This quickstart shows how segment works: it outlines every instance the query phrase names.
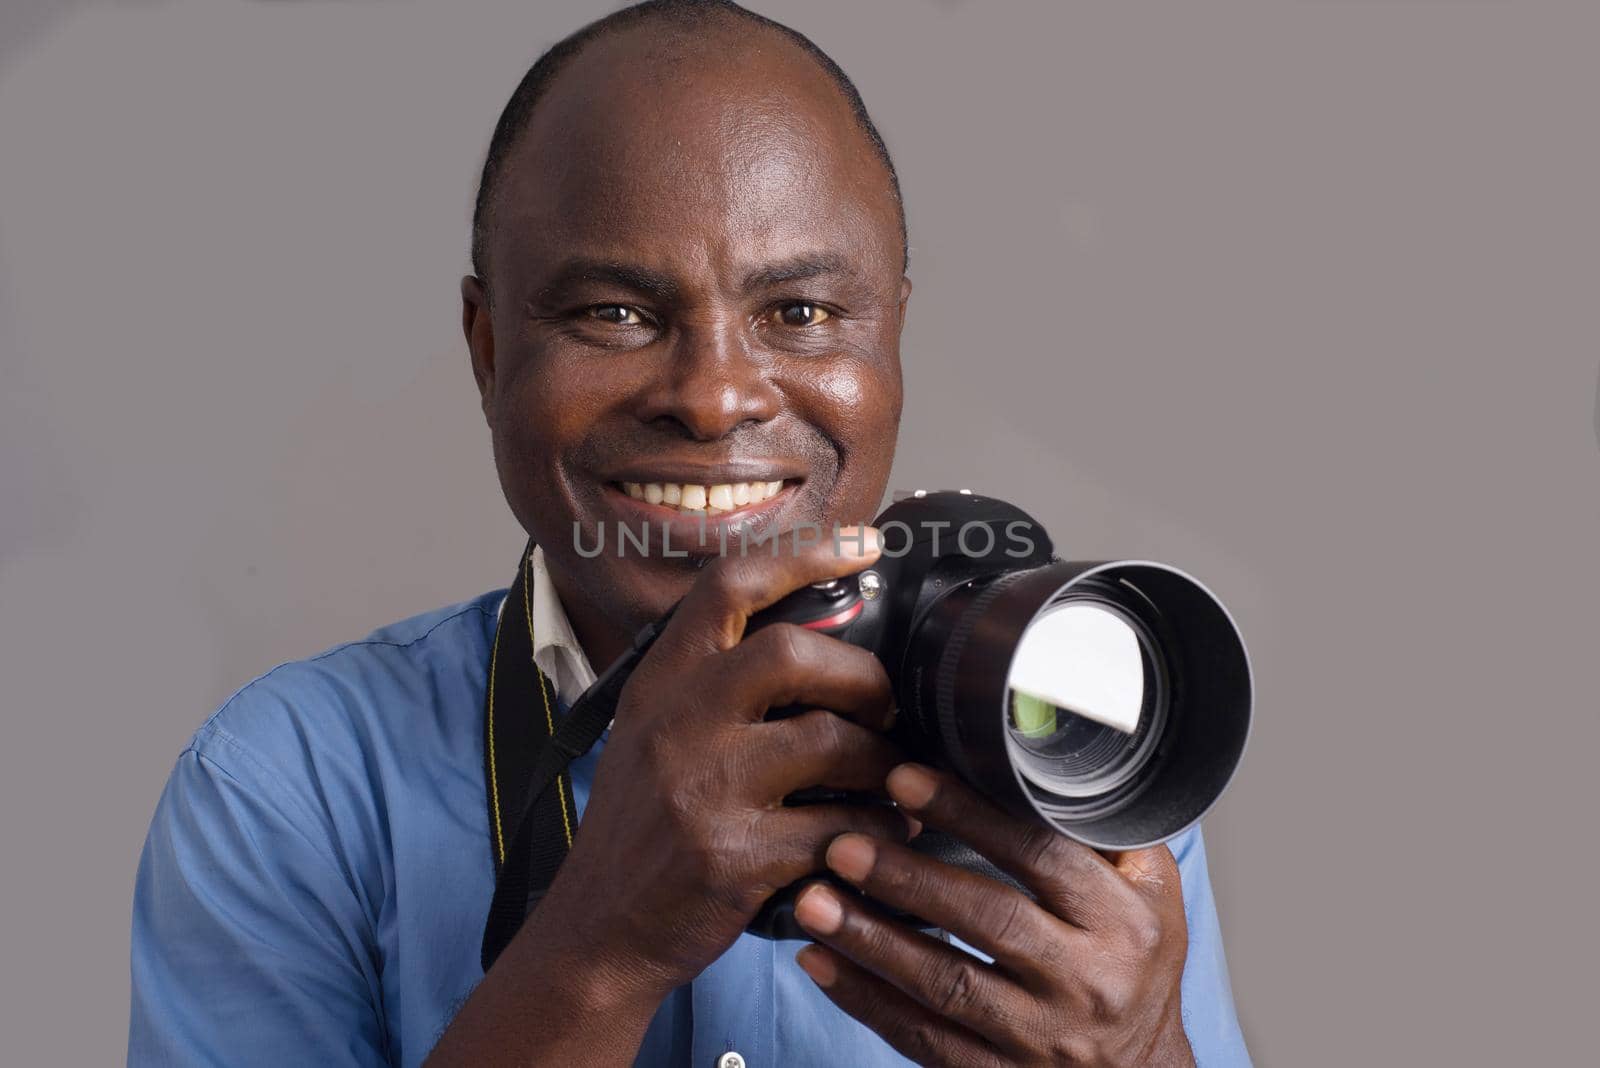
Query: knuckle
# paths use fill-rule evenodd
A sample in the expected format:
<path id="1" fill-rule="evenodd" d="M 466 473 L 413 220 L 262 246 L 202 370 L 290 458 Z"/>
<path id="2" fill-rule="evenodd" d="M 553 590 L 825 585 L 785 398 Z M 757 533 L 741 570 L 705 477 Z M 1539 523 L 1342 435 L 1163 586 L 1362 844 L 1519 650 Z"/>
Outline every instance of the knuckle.
<path id="1" fill-rule="evenodd" d="M 1088 993 L 1089 1008 L 1092 1016 L 1101 1023 L 1111 1023 L 1121 1020 L 1133 1009 L 1137 995 L 1132 985 L 1121 978 L 1114 978 L 1092 985 Z"/>
<path id="2" fill-rule="evenodd" d="M 901 952 L 896 944 L 889 924 L 875 917 L 864 922 L 847 918 L 846 925 L 855 927 L 854 935 L 863 947 L 869 959 L 891 959 Z"/>
<path id="3" fill-rule="evenodd" d="M 1034 942 L 1030 911 L 1035 907 L 1019 894 L 1014 892 L 1004 894 L 1001 901 L 993 907 L 991 923 L 987 926 L 997 941 L 1003 945 L 1021 947 L 1029 946 Z"/>
<path id="4" fill-rule="evenodd" d="M 668 779 L 676 763 L 674 739 L 671 731 L 650 731 L 640 742 L 640 754 L 642 761 L 653 777 L 659 780 Z M 674 802 L 681 802 L 689 799 L 680 795 L 682 791 L 672 790 L 666 792 L 666 800 L 670 806 Z"/>
<path id="5" fill-rule="evenodd" d="M 683 792 L 672 791 L 662 798 L 660 810 L 668 823 L 677 828 L 689 828 L 696 822 L 695 805 Z"/>
<path id="6" fill-rule="evenodd" d="M 952 966 L 941 960 L 927 969 L 930 973 L 923 982 L 933 991 L 934 1008 L 939 1014 L 948 1018 L 959 1019 L 966 1018 L 978 1008 L 981 997 L 982 983 L 974 963 L 960 962 Z"/>
<path id="7" fill-rule="evenodd" d="M 1017 846 L 1018 858 L 1028 869 L 1039 872 L 1049 871 L 1059 865 L 1062 836 L 1055 829 L 1031 823 L 1022 833 Z"/>
<path id="8" fill-rule="evenodd" d="M 803 722 L 808 741 L 813 748 L 819 751 L 832 752 L 843 747 L 847 734 L 845 722 L 841 717 L 827 710 L 817 709 L 805 713 L 799 718 Z"/>
<path id="9" fill-rule="evenodd" d="M 802 663 L 805 659 L 803 645 L 805 630 L 796 624 L 785 622 L 776 622 L 761 628 L 754 637 L 762 658 L 770 671 L 772 667 L 791 668 Z"/>
<path id="10" fill-rule="evenodd" d="M 915 1062 L 921 1064 L 934 1064 L 942 1062 L 943 1045 L 938 1028 L 930 1021 L 919 1019 L 904 1023 L 899 1030 L 902 1050 Z"/>
<path id="11" fill-rule="evenodd" d="M 1097 1045 L 1090 1038 L 1077 1033 L 1056 1031 L 1048 1047 L 1051 1053 L 1048 1063 L 1076 1066 L 1102 1063 Z"/>
<path id="12" fill-rule="evenodd" d="M 716 615 L 728 615 L 740 610 L 749 603 L 750 572 L 741 560 L 734 557 L 722 557 L 713 561 L 702 573 L 697 582 L 700 594 L 707 607 Z"/>
<path id="13" fill-rule="evenodd" d="M 1138 905 L 1131 910 L 1126 922 L 1127 937 L 1131 946 L 1140 956 L 1147 957 L 1153 955 L 1162 945 L 1165 935 L 1165 927 L 1159 914 L 1149 905 Z"/>

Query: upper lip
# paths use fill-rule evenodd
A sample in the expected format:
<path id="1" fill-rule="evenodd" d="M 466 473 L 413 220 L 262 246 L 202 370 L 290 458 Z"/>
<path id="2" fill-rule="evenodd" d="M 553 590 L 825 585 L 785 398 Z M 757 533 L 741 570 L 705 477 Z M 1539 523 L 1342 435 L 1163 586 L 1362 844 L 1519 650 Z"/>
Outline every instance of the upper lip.
<path id="1" fill-rule="evenodd" d="M 804 477 L 804 471 L 778 461 L 742 461 L 711 465 L 693 465 L 662 460 L 645 466 L 641 464 L 617 470 L 606 476 L 608 482 L 663 483 L 710 486 L 754 482 L 787 481 Z"/>

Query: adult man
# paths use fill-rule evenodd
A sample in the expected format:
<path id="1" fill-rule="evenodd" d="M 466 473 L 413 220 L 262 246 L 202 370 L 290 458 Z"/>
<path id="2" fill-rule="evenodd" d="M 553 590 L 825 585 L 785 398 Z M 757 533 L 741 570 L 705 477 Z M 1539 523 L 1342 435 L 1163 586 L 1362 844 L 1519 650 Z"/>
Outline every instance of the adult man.
<path id="1" fill-rule="evenodd" d="M 580 827 L 550 892 L 480 983 L 477 948 L 493 880 L 481 721 L 503 607 L 499 592 L 397 626 L 251 683 L 202 728 L 174 773 L 145 849 L 135 913 L 132 1060 L 476 1064 L 575 1063 L 797 1064 L 994 1063 L 1172 1064 L 1242 1062 L 1199 839 L 1110 859 L 993 811 L 954 780 L 906 765 L 880 732 L 892 715 L 887 675 L 871 655 L 815 633 L 781 626 L 741 640 L 747 616 L 805 583 L 858 570 L 875 556 L 872 538 L 726 558 L 580 552 L 573 530 L 662 522 L 682 533 L 702 514 L 735 536 L 868 520 L 884 496 L 901 403 L 898 340 L 910 291 L 899 189 L 886 152 L 843 74 L 797 35 L 726 4 L 675 2 L 628 8 L 558 46 L 530 72 L 502 118 L 486 164 L 462 319 L 507 501 L 538 546 L 520 566 L 533 656 L 555 687 L 557 717 L 640 627 L 683 602 L 629 684 L 608 737 L 571 770 Z M 826 865 L 880 898 L 927 916 L 994 959 L 991 966 L 824 890 L 806 891 L 796 913 L 820 944 L 805 950 L 740 934 L 769 892 Z M 902 848 L 908 825 L 893 809 L 837 803 L 784 809 L 780 799 L 802 786 L 885 789 L 915 818 L 965 837 L 1034 887 L 1038 904 L 995 882 L 934 865 Z M 819 711 L 763 723 L 766 709 L 798 702 Z"/>

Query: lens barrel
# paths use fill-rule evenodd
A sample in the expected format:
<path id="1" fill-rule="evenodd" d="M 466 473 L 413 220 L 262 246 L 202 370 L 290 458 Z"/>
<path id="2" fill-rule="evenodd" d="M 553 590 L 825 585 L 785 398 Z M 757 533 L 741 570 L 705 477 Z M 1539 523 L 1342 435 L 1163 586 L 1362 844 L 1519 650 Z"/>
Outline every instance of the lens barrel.
<path id="1" fill-rule="evenodd" d="M 1061 562 L 971 579 L 944 594 L 923 613 L 910 636 L 900 689 L 923 748 L 985 794 L 1019 814 L 1041 818 L 1062 833 L 1099 849 L 1134 849 L 1167 841 L 1197 822 L 1224 792 L 1244 751 L 1252 714 L 1253 686 L 1248 656 L 1238 629 L 1221 602 L 1196 580 L 1171 566 L 1147 561 Z M 1025 633 L 1044 615 L 1074 601 L 1095 605 L 1125 621 L 1138 639 L 1144 666 L 1143 711 L 1132 735 L 1085 720 L 1063 724 L 1050 745 L 1041 742 L 1048 725 L 1031 720 L 1023 731 L 1013 718 L 1011 664 Z"/>

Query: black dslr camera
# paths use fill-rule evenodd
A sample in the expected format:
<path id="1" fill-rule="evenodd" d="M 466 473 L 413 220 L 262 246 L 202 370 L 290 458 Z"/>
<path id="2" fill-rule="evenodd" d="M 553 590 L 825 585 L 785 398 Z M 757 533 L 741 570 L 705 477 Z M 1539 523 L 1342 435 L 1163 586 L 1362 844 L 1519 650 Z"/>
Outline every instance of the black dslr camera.
<path id="1" fill-rule="evenodd" d="M 1252 678 L 1243 639 L 1222 603 L 1198 582 L 1168 565 L 1144 561 L 1065 562 L 1056 558 L 1048 535 L 1030 516 L 1007 502 L 963 492 L 916 493 L 893 504 L 874 521 L 883 543 L 879 561 L 852 579 L 835 579 L 797 592 L 752 618 L 746 632 L 780 621 L 807 626 L 873 651 L 888 668 L 899 713 L 890 735 L 914 760 L 949 769 L 999 805 L 1099 849 L 1135 849 L 1168 840 L 1197 822 L 1222 794 L 1243 753 L 1252 713 Z M 965 846 L 932 830 L 916 837 L 912 848 L 1014 883 Z M 771 937 L 805 937 L 792 919 L 793 886 L 773 897 L 751 928 Z M 815 791 L 790 803 L 819 799 Z"/>

